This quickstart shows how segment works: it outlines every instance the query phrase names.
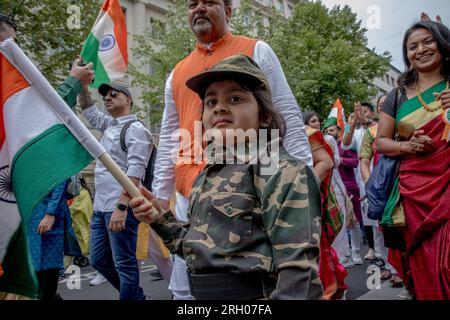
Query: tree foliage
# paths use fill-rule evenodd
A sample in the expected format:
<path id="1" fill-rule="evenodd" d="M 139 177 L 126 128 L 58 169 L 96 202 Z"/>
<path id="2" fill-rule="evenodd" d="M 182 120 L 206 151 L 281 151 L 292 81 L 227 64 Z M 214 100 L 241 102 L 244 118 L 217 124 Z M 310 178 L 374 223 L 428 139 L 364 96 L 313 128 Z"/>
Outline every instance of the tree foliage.
<path id="1" fill-rule="evenodd" d="M 69 64 L 81 51 L 83 43 L 91 29 L 100 9 L 102 0 L 0 0 L 0 11 L 12 17 L 18 26 L 18 32 L 19 44 L 21 47 L 38 66 L 50 83 L 56 86 L 68 75 Z M 74 12 L 67 9 L 72 5 L 76 5 L 80 10 L 80 22 L 79 29 L 76 22 L 74 28 L 70 27 Z"/>
<path id="2" fill-rule="evenodd" d="M 352 110 L 351 105 L 355 101 L 361 101 L 368 100 L 376 94 L 376 90 L 370 84 L 373 79 L 384 74 L 389 68 L 390 56 L 386 53 L 380 56 L 367 49 L 366 29 L 361 27 L 361 21 L 357 21 L 356 16 L 348 6 L 343 7 L 335 6 L 332 10 L 328 9 L 320 2 L 304 2 L 296 6 L 290 19 L 281 21 L 266 34 L 265 40 L 269 43 L 277 54 L 283 67 L 286 77 L 293 92 L 302 108 L 315 110 L 323 117 L 327 116 L 331 105 L 338 96 L 343 101 L 347 111 Z"/>
<path id="3" fill-rule="evenodd" d="M 190 30 L 186 16 L 186 6 L 184 1 L 176 1 L 176 4 L 169 7 L 166 23 L 155 23 L 145 30 L 144 34 L 135 35 L 134 39 L 139 45 L 131 51 L 138 61 L 136 65 L 130 64 L 130 73 L 133 78 L 133 84 L 142 89 L 141 97 L 143 104 L 140 111 L 148 116 L 152 125 L 160 124 L 164 107 L 164 89 L 166 80 L 168 76 L 177 63 L 185 57 L 194 49 L 195 43 L 195 39 Z"/>
<path id="4" fill-rule="evenodd" d="M 289 19 L 283 19 L 275 8 L 263 8 L 249 0 L 241 0 L 241 8 L 233 8 L 233 15 L 229 25 L 234 34 L 253 36 L 265 41 L 273 48 L 279 58 L 290 86 L 302 109 L 313 109 L 323 117 L 327 116 L 330 110 L 330 105 L 338 96 L 345 103 L 347 112 L 351 110 L 350 106 L 353 102 L 366 100 L 375 95 L 375 90 L 370 84 L 375 77 L 383 75 L 387 71 L 390 58 L 388 54 L 377 55 L 366 48 L 367 44 L 366 31 L 348 6 L 328 9 L 320 2 L 302 2 L 297 5 Z M 177 1 L 169 9 L 166 24 L 147 29 L 143 34 L 134 37 L 138 45 L 132 52 L 139 62 L 131 67 L 131 73 L 134 79 L 133 83 L 143 89 L 142 98 L 145 113 L 149 114 L 152 124 L 160 123 L 164 104 L 164 88 L 167 77 L 178 62 L 188 55 L 195 47 L 195 38 L 188 26 L 185 1 Z M 264 15 L 268 17 L 269 25 L 264 25 Z"/>

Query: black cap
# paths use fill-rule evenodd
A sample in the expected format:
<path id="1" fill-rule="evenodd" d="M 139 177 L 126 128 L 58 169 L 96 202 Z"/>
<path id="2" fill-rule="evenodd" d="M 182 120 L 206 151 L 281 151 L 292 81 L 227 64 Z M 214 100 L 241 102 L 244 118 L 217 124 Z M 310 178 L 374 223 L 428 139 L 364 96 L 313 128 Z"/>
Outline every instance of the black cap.
<path id="1" fill-rule="evenodd" d="M 106 96 L 107 93 L 111 90 L 115 90 L 123 93 L 132 100 L 132 97 L 130 92 L 128 88 L 121 83 L 113 81 L 113 82 L 106 84 L 108 83 L 101 84 L 98 89 L 98 91 L 102 96 Z"/>
<path id="2" fill-rule="evenodd" d="M 250 90 L 261 88 L 268 90 L 267 80 L 265 75 L 254 60 L 247 56 L 242 54 L 238 54 L 225 59 L 212 66 L 210 70 L 196 75 L 189 79 L 186 83 L 188 87 L 199 95 L 203 99 L 207 89 L 212 83 L 226 79 L 231 79 L 237 81 L 246 88 Z"/>

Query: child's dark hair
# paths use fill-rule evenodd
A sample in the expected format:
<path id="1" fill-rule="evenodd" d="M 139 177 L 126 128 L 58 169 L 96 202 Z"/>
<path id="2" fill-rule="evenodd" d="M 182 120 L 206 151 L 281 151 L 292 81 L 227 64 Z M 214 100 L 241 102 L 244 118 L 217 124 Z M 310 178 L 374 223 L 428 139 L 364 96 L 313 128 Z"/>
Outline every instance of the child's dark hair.
<path id="1" fill-rule="evenodd" d="M 267 123 L 269 127 L 261 127 L 268 129 L 279 129 L 279 137 L 283 137 L 285 134 L 285 123 L 283 118 L 277 109 L 273 105 L 271 94 L 269 89 L 258 88 L 258 89 L 252 91 L 258 103 L 259 109 L 259 117 L 260 121 Z"/>

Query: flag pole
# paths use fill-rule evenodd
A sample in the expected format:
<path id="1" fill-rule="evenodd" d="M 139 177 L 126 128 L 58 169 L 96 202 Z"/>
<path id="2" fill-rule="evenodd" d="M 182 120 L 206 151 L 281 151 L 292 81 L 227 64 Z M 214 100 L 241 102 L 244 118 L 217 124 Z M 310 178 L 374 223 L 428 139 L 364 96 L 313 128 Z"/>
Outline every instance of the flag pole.
<path id="1" fill-rule="evenodd" d="M 139 190 L 136 186 L 131 180 L 121 169 L 117 164 L 111 157 L 106 151 L 105 153 L 98 158 L 108 170 L 121 185 L 129 194 L 132 198 L 142 196 L 141 192 Z"/>
<path id="2" fill-rule="evenodd" d="M 11 37 L 0 44 L 0 50 L 12 65 L 26 78 L 28 82 L 33 84 L 41 96 L 47 101 L 49 106 L 58 118 L 69 130 L 85 149 L 95 158 L 101 161 L 123 188 L 128 192 L 131 197 L 137 197 L 142 196 L 140 191 L 105 150 L 104 148 L 59 95 L 37 68 L 14 41 Z M 152 216 L 156 217 L 159 215 L 154 207 Z"/>

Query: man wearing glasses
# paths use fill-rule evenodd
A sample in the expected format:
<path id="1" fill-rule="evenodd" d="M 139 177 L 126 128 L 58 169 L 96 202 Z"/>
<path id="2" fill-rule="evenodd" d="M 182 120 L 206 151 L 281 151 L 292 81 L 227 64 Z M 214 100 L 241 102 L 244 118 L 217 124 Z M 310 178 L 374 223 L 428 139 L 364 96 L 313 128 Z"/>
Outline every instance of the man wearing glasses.
<path id="1" fill-rule="evenodd" d="M 136 258 L 136 249 L 138 222 L 127 205 L 127 200 L 121 196 L 123 189 L 101 162 L 97 162 L 95 170 L 95 186 L 94 209 L 91 225 L 90 252 L 92 266 L 101 274 L 119 291 L 121 300 L 141 300 L 145 299 L 144 291 L 139 286 L 139 273 L 138 262 Z M 126 84 L 119 82 L 113 82 L 109 84 L 102 84 L 98 90 L 103 99 L 108 115 L 100 111 L 91 99 L 87 86 L 84 86 L 79 98 L 80 105 L 87 120 L 93 127 L 101 131 L 103 135 L 100 142 L 111 156 L 132 181 L 138 186 L 143 177 L 153 148 L 152 137 L 148 129 L 131 112 L 133 101 L 129 90 Z M 120 134 L 124 125 L 131 122 L 131 124 L 126 131 L 125 138 L 126 152 L 122 150 L 120 143 Z"/>

